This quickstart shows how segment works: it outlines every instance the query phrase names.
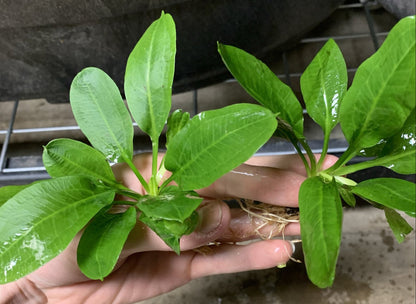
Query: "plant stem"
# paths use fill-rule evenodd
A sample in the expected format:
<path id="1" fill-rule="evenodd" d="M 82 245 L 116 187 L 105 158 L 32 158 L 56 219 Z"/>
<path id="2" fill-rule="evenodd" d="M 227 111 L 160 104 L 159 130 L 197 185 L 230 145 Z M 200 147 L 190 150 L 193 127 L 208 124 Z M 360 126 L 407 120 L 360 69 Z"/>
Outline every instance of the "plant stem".
<path id="1" fill-rule="evenodd" d="M 326 132 L 324 136 L 324 141 L 322 150 L 320 158 L 317 165 L 317 170 L 320 171 L 323 163 L 328 151 L 329 143 L 330 132 Z"/>
<path id="2" fill-rule="evenodd" d="M 292 143 L 301 159 L 304 164 L 308 177 L 309 176 L 311 175 L 311 170 L 309 165 L 302 151 L 297 144 L 292 142 Z"/>
<path id="3" fill-rule="evenodd" d="M 300 139 L 299 141 L 306 152 L 310 161 L 310 174 L 315 175 L 316 173 L 316 161 L 313 153 L 306 141 L 304 139 Z M 309 177 L 309 174 L 308 175 Z"/>
<path id="4" fill-rule="evenodd" d="M 357 152 L 356 153 L 356 148 L 353 146 L 349 146 L 347 149 L 341 156 L 338 160 L 332 167 L 327 170 L 326 169 L 327 173 L 334 175 L 334 172 L 338 172 L 338 169 L 343 166 L 355 156 Z M 336 174 L 336 175 L 340 175 L 341 174 Z"/>
<path id="5" fill-rule="evenodd" d="M 157 179 L 157 173 L 158 169 L 157 165 L 158 155 L 158 138 L 154 139 L 152 137 L 152 175 L 149 182 L 149 190 L 150 190 L 149 194 L 153 195 L 157 195 L 159 191 Z"/>
<path id="6" fill-rule="evenodd" d="M 149 193 L 149 187 L 147 183 L 136 167 L 134 166 L 133 162 L 129 158 L 125 157 L 124 160 L 130 168 L 135 174 L 139 180 L 145 190 Z"/>

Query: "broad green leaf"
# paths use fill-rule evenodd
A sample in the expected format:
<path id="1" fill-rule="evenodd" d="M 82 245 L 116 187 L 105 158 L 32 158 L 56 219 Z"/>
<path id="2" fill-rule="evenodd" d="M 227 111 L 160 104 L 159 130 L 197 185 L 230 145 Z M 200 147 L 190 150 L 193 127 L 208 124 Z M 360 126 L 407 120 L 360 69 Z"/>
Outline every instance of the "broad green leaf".
<path id="1" fill-rule="evenodd" d="M 350 145 L 351 149 L 357 152 L 364 148 L 373 146 L 382 140 L 388 138 L 398 132 L 415 106 L 415 16 L 404 18 L 396 24 L 387 37 L 380 49 L 360 66 L 357 71 L 355 77 L 340 106 L 340 121 L 343 132 Z"/>
<path id="2" fill-rule="evenodd" d="M 102 186 L 98 186 L 85 177 L 71 176 L 42 181 L 22 190 L 0 207 L 0 266 L 3 274 L 0 278 L 0 284 L 11 282 L 28 274 L 52 259 L 65 249 L 73 238 L 99 210 L 111 203 L 114 197 L 114 192 Z"/>
<path id="3" fill-rule="evenodd" d="M 170 186 L 157 196 L 153 196 L 147 195 L 138 200 L 137 206 L 139 210 L 145 213 L 147 217 L 158 219 L 172 220 L 176 221 L 183 222 L 191 215 L 203 200 L 195 192 L 181 191 L 177 186 Z"/>
<path id="4" fill-rule="evenodd" d="M 22 190 L 31 185 L 29 184 L 27 185 L 15 185 L 5 186 L 0 188 L 0 207 L 15 195 Z"/>
<path id="5" fill-rule="evenodd" d="M 111 168 L 107 160 L 103 154 L 90 146 L 78 141 L 70 139 L 57 139 L 51 141 L 44 147 L 43 156 L 43 163 L 48 173 L 53 177 L 57 177 L 75 175 L 84 175 L 111 184 L 116 182 Z"/>
<path id="6" fill-rule="evenodd" d="M 176 48 L 176 36 L 175 25 L 171 15 L 162 13 L 161 18 L 153 22 L 143 35 L 133 50 L 128 59 L 126 68 L 124 88 L 127 102 L 133 117 L 141 129 L 148 134 L 154 141 L 158 138 L 163 129 L 169 114 L 171 106 L 171 96 L 174 71 Z"/>
<path id="7" fill-rule="evenodd" d="M 398 242 L 398 243 L 402 243 L 404 240 L 407 234 L 414 230 L 413 229 L 407 222 L 399 213 L 394 210 L 390 208 L 385 208 L 384 210 L 387 221 L 388 222 L 390 227 Z"/>
<path id="8" fill-rule="evenodd" d="M 416 198 L 415 189 L 416 187 L 414 183 L 402 179 L 394 178 L 374 178 L 376 179 L 371 179 L 360 182 L 357 186 L 352 189 L 352 192 L 364 198 L 390 208 L 408 212 L 414 212 L 416 207 L 415 202 Z"/>
<path id="9" fill-rule="evenodd" d="M 324 130 L 324 134 L 329 134 L 339 121 L 339 107 L 342 100 L 347 89 L 347 84 L 348 78 L 346 65 L 342 54 L 339 48 L 333 39 L 329 39 L 327 42 L 310 63 L 300 78 L 301 89 L 304 99 L 307 111 L 310 117 Z"/>
<path id="10" fill-rule="evenodd" d="M 228 45 L 218 44 L 218 50 L 227 68 L 244 89 L 255 99 L 261 104 L 268 108 L 274 113 L 278 114 L 279 118 L 289 124 L 298 138 L 303 138 L 303 117 L 302 108 L 299 102 L 290 87 L 283 83 L 264 63 L 257 59 L 252 55 L 238 48 Z"/>
<path id="11" fill-rule="evenodd" d="M 184 235 L 192 233 L 195 229 L 198 223 L 198 213 L 194 212 L 183 222 L 172 220 L 157 219 L 150 217 L 148 217 L 145 213 L 141 213 L 139 219 L 144 223 L 151 229 L 171 248 L 178 254 L 180 254 L 180 238 Z"/>
<path id="12" fill-rule="evenodd" d="M 103 280 L 103 278 L 110 274 L 117 262 L 125 242 L 130 232 L 136 224 L 136 208 L 130 207 L 123 213 L 112 214 L 107 212 L 109 208 L 104 208 L 103 212 L 98 213 L 89 224 L 83 233 L 78 246 L 77 253 L 77 262 L 82 272 L 91 279 L 96 279 Z"/>
<path id="13" fill-rule="evenodd" d="M 133 127 L 131 118 L 121 96 L 118 88 L 112 79 L 104 72 L 97 68 L 90 67 L 83 70 L 75 77 L 71 85 L 70 92 L 70 102 L 74 116 L 79 126 L 92 145 L 109 159 L 117 162 L 127 158 L 132 160 L 133 150 Z"/>
<path id="14" fill-rule="evenodd" d="M 305 259 L 306 267 L 309 279 L 316 285 L 321 288 L 325 288 L 332 285 L 335 275 L 335 271 L 341 239 L 342 219 L 342 206 L 335 181 L 328 183 L 325 182 L 318 177 L 311 177 L 304 181 L 301 186 L 299 194 L 300 223 L 301 227 L 302 243 Z"/>
<path id="15" fill-rule="evenodd" d="M 182 110 L 178 109 L 173 112 L 169 117 L 167 123 L 166 144 L 167 148 L 168 147 L 171 140 L 186 124 L 189 120 L 191 115 L 187 112 L 183 112 Z"/>
<path id="16" fill-rule="evenodd" d="M 165 168 L 173 173 L 172 177 L 183 190 L 191 190 L 206 187 L 223 175 L 236 167 L 252 156 L 271 136 L 276 128 L 277 123 L 273 114 L 267 109 L 258 105 L 248 104 L 236 104 L 220 109 L 203 112 L 193 118 L 178 132 L 169 145 L 165 158 Z"/>
<path id="17" fill-rule="evenodd" d="M 380 159 L 381 157 L 386 160 L 382 165 L 400 174 L 412 174 L 416 173 L 416 142 L 415 119 L 415 110 L 413 110 L 406 121 L 402 129 L 392 137 L 387 140 L 380 154 Z"/>

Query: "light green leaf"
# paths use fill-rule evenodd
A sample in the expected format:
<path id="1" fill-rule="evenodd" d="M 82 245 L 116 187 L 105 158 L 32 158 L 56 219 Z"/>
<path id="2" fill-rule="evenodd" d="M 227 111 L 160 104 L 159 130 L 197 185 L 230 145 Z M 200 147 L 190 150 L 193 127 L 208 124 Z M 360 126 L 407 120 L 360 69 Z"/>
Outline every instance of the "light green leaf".
<path id="1" fill-rule="evenodd" d="M 347 204 L 352 207 L 355 207 L 356 205 L 356 200 L 354 194 L 352 194 L 350 189 L 349 188 L 345 188 L 341 186 L 337 185 L 339 194 L 346 204 Z"/>
<path id="2" fill-rule="evenodd" d="M 183 222 L 191 215 L 203 200 L 195 192 L 181 191 L 177 186 L 170 186 L 157 196 L 144 196 L 140 199 L 138 201 L 137 205 L 138 209 L 145 213 L 147 217 L 158 219 L 173 220 Z"/>
<path id="3" fill-rule="evenodd" d="M 169 117 L 167 123 L 168 129 L 167 127 L 166 142 L 166 146 L 168 147 L 171 140 L 186 124 L 189 120 L 191 115 L 187 112 L 183 112 L 182 110 L 178 109 L 173 112 Z"/>
<path id="4" fill-rule="evenodd" d="M 389 208 L 385 208 L 384 210 L 386 218 L 393 233 L 398 242 L 398 243 L 402 243 L 404 240 L 407 234 L 414 230 L 413 229 L 407 222 L 399 213 L 394 210 Z"/>
<path id="5" fill-rule="evenodd" d="M 347 89 L 347 84 L 348 78 L 346 65 L 342 53 L 333 39 L 329 39 L 327 43 L 322 48 L 307 67 L 300 80 L 302 95 L 303 95 L 307 111 L 310 117 L 324 130 L 324 134 L 329 134 L 339 121 L 339 107 L 342 100 Z"/>
<path id="6" fill-rule="evenodd" d="M 203 112 L 193 118 L 178 132 L 169 145 L 165 158 L 165 168 L 173 173 L 172 177 L 183 190 L 191 190 L 206 187 L 224 174 L 235 168 L 253 155 L 271 136 L 276 128 L 277 123 L 273 114 L 265 108 L 258 105 L 248 104 L 236 104 L 221 109 Z"/>
<path id="7" fill-rule="evenodd" d="M 79 126 L 90 142 L 94 147 L 105 155 L 110 160 L 118 162 L 124 159 L 132 159 L 133 151 L 133 127 L 131 118 L 125 106 L 117 86 L 113 81 L 106 73 L 99 69 L 90 67 L 83 70 L 75 77 L 71 85 L 70 92 L 70 102 L 74 116 Z"/>
<path id="8" fill-rule="evenodd" d="M 0 278 L 0 284 L 11 282 L 24 276 L 41 266 L 56 256 L 65 249 L 74 237 L 100 209 L 110 204 L 114 197 L 114 192 L 102 186 L 98 186 L 85 177 L 71 176 L 42 181 L 22 190 L 0 207 L 0 266 L 3 274 Z"/>
<path id="9" fill-rule="evenodd" d="M 51 141 L 44 147 L 43 156 L 43 163 L 48 173 L 53 177 L 57 177 L 75 175 L 84 175 L 111 184 L 116 182 L 111 168 L 107 160 L 103 154 L 91 147 L 81 142 L 70 139 L 57 139 Z"/>
<path id="10" fill-rule="evenodd" d="M 360 182 L 357 186 L 352 189 L 352 192 L 366 199 L 390 208 L 408 212 L 414 212 L 416 207 L 415 203 L 416 197 L 415 191 L 416 187 L 414 183 L 402 179 L 394 178 L 374 178 L 376 179 L 371 179 Z"/>
<path id="11" fill-rule="evenodd" d="M 136 224 L 136 208 L 130 207 L 123 213 L 108 213 L 108 208 L 104 208 L 102 212 L 98 213 L 89 224 L 83 233 L 78 246 L 77 253 L 77 262 L 82 272 L 91 279 L 97 279 L 101 280 L 112 272 L 117 262 L 125 242 L 130 232 Z"/>
<path id="12" fill-rule="evenodd" d="M 364 148 L 370 147 L 398 132 L 415 106 L 415 16 L 404 18 L 396 24 L 387 37 L 380 49 L 360 66 L 357 71 L 352 85 L 346 94 L 340 108 L 340 119 L 343 132 L 350 145 L 350 150 L 357 152 Z"/>
<path id="13" fill-rule="evenodd" d="M 180 238 L 184 235 L 192 233 L 195 229 L 198 223 L 198 214 L 194 211 L 189 218 L 182 222 L 173 220 L 156 219 L 149 217 L 144 213 L 141 213 L 139 219 L 144 223 L 151 229 L 171 248 L 178 254 L 180 254 Z"/>
<path id="14" fill-rule="evenodd" d="M 303 138 L 303 117 L 302 108 L 299 102 L 290 87 L 285 84 L 262 62 L 250 54 L 233 46 L 218 44 L 218 50 L 227 68 L 244 89 L 256 100 L 261 104 L 268 108 L 274 113 L 278 114 L 279 119 L 285 121 L 295 133 L 298 138 Z M 284 125 L 279 123 L 279 128 Z"/>
<path id="15" fill-rule="evenodd" d="M 127 102 L 133 117 L 141 129 L 148 134 L 153 140 L 157 140 L 164 127 L 170 111 L 171 103 L 172 82 L 173 82 L 176 47 L 176 36 L 175 25 L 171 15 L 162 13 L 161 18 L 153 22 L 143 35 L 133 50 L 128 59 L 126 69 L 124 86 Z"/>
<path id="16" fill-rule="evenodd" d="M 304 181 L 301 186 L 299 194 L 300 223 L 301 227 L 302 245 L 305 257 L 305 263 L 309 279 L 316 285 L 321 288 L 325 288 L 332 285 L 335 275 L 335 271 L 341 239 L 342 219 L 342 206 L 335 181 L 326 183 L 318 177 L 311 177 Z"/>

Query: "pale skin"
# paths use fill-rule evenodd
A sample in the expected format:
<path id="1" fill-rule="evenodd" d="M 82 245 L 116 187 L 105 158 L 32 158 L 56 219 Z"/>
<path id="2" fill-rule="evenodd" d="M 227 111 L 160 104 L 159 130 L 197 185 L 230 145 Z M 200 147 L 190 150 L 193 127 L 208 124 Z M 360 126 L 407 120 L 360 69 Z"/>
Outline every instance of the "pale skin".
<path id="1" fill-rule="evenodd" d="M 115 270 L 103 281 L 94 281 L 87 278 L 79 271 L 76 260 L 76 248 L 79 238 L 79 234 L 61 254 L 34 272 L 17 281 L 0 286 L 0 303 L 132 303 L 170 291 L 196 278 L 217 274 L 269 268 L 284 264 L 288 261 L 292 253 L 292 247 L 289 242 L 281 239 L 275 239 L 252 242 L 247 245 L 235 244 L 237 242 L 258 238 L 255 225 L 248 215 L 241 211 L 229 208 L 221 199 L 234 197 L 258 200 L 268 204 L 292 207 L 296 207 L 299 188 L 306 176 L 302 161 L 297 155 L 255 157 L 219 179 L 213 185 L 198 191 L 205 199 L 198 211 L 200 218 L 200 222 L 195 232 L 181 239 L 181 255 L 177 255 L 169 249 L 157 235 L 139 222 L 130 234 Z M 112 168 L 118 180 L 139 193 L 145 193 L 134 174 L 124 165 L 117 165 Z M 134 158 L 134 163 L 145 178 L 149 178 L 151 169 L 151 155 L 139 155 Z M 211 247 L 210 254 L 203 254 L 193 249 L 215 241 L 221 241 L 221 245 Z M 285 235 L 300 235 L 299 223 L 290 223 L 285 230 Z M 330 167 L 337 159 L 332 156 L 327 156 L 322 168 Z M 261 231 L 267 233 L 270 227 L 264 227 Z"/>

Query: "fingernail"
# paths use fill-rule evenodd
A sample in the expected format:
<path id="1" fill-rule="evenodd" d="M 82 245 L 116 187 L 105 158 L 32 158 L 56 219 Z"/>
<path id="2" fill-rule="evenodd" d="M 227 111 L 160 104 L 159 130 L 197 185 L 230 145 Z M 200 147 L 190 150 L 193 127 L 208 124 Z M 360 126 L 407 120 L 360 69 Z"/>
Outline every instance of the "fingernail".
<path id="1" fill-rule="evenodd" d="M 197 210 L 198 215 L 200 220 L 198 225 L 196 231 L 200 233 L 207 234 L 216 230 L 219 226 L 222 220 L 222 209 L 220 204 L 216 202 L 208 203 Z"/>
<path id="2" fill-rule="evenodd" d="M 290 241 L 288 242 L 291 244 L 292 248 L 292 256 L 294 254 L 296 250 L 295 243 Z"/>

